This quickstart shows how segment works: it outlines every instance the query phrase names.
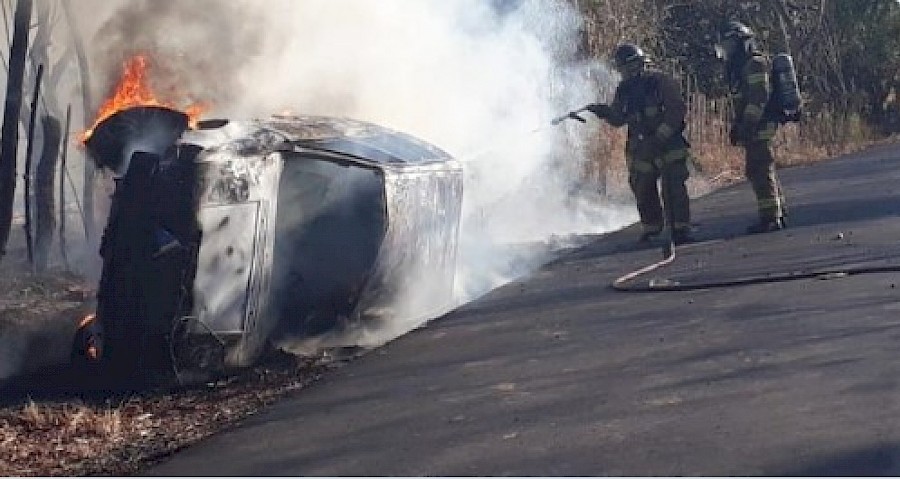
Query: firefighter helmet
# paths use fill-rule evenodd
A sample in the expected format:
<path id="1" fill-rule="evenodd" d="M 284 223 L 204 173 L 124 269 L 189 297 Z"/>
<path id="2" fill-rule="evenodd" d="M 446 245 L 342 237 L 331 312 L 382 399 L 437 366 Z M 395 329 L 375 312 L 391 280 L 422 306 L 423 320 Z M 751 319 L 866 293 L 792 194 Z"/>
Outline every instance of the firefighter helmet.
<path id="1" fill-rule="evenodd" d="M 643 69 L 647 61 L 647 56 L 640 47 L 630 43 L 623 43 L 618 46 L 615 51 L 613 56 L 616 69 L 618 70 L 623 77 L 627 78 L 638 75 Z"/>
<path id="2" fill-rule="evenodd" d="M 721 32 L 721 39 L 734 38 L 742 40 L 749 38 L 754 38 L 755 36 L 754 32 L 746 25 L 737 21 L 729 21 L 724 27 Z"/>
<path id="3" fill-rule="evenodd" d="M 719 40 L 715 47 L 716 55 L 726 61 L 740 57 L 741 53 L 755 49 L 755 34 L 749 27 L 742 23 L 737 21 L 728 21 L 720 31 Z"/>

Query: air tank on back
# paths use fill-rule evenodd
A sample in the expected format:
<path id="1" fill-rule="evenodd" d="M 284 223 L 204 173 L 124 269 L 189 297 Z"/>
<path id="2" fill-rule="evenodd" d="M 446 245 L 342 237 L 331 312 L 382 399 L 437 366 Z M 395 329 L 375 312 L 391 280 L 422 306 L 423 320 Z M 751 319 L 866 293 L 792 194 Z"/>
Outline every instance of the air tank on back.
<path id="1" fill-rule="evenodd" d="M 781 115 L 784 122 L 791 121 L 799 121 L 802 104 L 802 100 L 796 70 L 791 56 L 785 53 L 779 53 L 773 57 L 772 64 L 772 72 L 774 89 L 774 93 L 777 97 L 780 108 Z"/>

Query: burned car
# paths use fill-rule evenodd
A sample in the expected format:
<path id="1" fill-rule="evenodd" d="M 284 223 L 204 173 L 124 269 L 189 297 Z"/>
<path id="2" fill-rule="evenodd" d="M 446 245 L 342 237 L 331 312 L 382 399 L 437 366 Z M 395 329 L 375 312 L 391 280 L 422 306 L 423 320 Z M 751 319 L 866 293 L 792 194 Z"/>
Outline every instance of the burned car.
<path id="1" fill-rule="evenodd" d="M 452 300 L 462 193 L 461 165 L 442 150 L 410 136 L 369 123 L 345 119 L 305 116 L 283 116 L 251 121 L 209 120 L 189 128 L 186 115 L 162 107 L 136 107 L 119 112 L 100 123 L 84 144 L 98 165 L 113 172 L 116 185 L 100 251 L 103 263 L 95 318 L 81 327 L 76 349 L 85 358 L 127 371 L 165 367 L 211 369 L 252 364 L 275 338 L 313 338 L 375 326 L 382 321 L 426 319 L 448 309 Z M 404 301 L 411 296 L 428 301 Z"/>

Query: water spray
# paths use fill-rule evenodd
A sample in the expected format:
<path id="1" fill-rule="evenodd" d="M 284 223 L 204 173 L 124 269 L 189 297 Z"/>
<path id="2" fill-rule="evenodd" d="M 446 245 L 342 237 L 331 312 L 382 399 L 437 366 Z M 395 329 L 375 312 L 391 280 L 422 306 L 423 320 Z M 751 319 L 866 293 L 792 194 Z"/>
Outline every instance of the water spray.
<path id="1" fill-rule="evenodd" d="M 588 122 L 578 114 L 588 110 L 587 106 L 578 109 L 554 118 L 550 122 L 550 126 L 557 126 L 567 119 L 570 119 L 578 121 L 582 123 Z M 473 153 L 467 154 L 460 157 L 459 160 L 465 163 L 472 161 L 473 159 L 481 157 L 491 152 L 497 151 L 499 148 L 497 145 L 492 147 L 484 148 Z M 527 131 L 525 135 L 532 135 L 544 132 L 548 128 L 545 126 L 540 126 Z"/>

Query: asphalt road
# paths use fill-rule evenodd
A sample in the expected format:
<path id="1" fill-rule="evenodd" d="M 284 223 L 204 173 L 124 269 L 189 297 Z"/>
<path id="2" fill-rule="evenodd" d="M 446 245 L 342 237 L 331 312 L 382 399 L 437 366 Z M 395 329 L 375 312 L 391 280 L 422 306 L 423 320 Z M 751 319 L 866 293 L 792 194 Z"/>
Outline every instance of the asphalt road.
<path id="1" fill-rule="evenodd" d="M 235 428 L 183 452 L 144 473 L 150 475 L 480 476 L 641 475 L 900 475 L 900 272 L 854 275 L 684 292 L 622 293 L 609 288 L 614 278 L 660 258 L 659 250 L 634 247 L 634 228 L 604 236 L 527 278 L 507 286 L 330 374 L 327 378 Z M 754 237 L 740 235 L 755 213 L 750 186 L 742 183 L 694 202 L 700 243 L 680 250 L 673 266 L 658 274 L 670 280 L 700 282 L 792 271 L 900 264 L 900 147 L 882 147 L 809 167 L 781 172 L 790 205 L 790 229 Z"/>

